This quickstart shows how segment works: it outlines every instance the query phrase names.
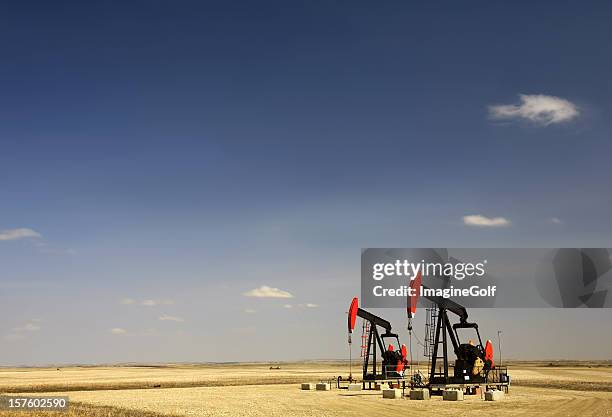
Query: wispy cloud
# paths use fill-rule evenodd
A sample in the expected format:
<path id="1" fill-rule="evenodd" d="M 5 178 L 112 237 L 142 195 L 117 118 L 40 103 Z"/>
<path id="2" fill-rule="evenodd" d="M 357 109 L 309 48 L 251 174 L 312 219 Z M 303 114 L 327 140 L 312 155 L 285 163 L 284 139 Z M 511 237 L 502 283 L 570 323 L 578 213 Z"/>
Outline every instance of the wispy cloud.
<path id="1" fill-rule="evenodd" d="M 10 340 L 15 340 L 24 339 L 29 333 L 37 332 L 41 330 L 40 321 L 39 319 L 32 319 L 20 326 L 13 328 L 10 333 L 5 336 L 5 339 Z"/>
<path id="2" fill-rule="evenodd" d="M 143 300 L 140 304 L 143 306 L 155 306 L 166 305 L 170 305 L 174 304 L 174 300 L 162 300 L 146 299 L 148 300 Z"/>
<path id="3" fill-rule="evenodd" d="M 550 223 L 557 224 L 563 224 L 563 221 L 560 219 L 556 217 L 551 217 L 549 220 Z"/>
<path id="4" fill-rule="evenodd" d="M 510 225 L 510 221 L 503 217 L 487 217 L 479 214 L 477 215 L 468 215 L 463 217 L 463 221 L 465 225 L 471 226 L 482 227 L 505 227 Z"/>
<path id="5" fill-rule="evenodd" d="M 42 328 L 36 323 L 29 322 L 24 325 L 20 327 L 17 327 L 13 329 L 16 332 L 33 332 L 38 331 Z"/>
<path id="6" fill-rule="evenodd" d="M 41 234 L 29 228 L 18 228 L 16 229 L 12 229 L 0 231 L 0 241 L 6 241 L 23 239 L 32 238 L 41 238 L 42 236 Z"/>
<path id="7" fill-rule="evenodd" d="M 165 305 L 173 305 L 175 301 L 171 300 L 163 300 L 149 299 L 139 300 L 128 297 L 126 297 L 120 300 L 120 304 L 125 305 L 138 305 L 142 306 L 151 307 Z"/>
<path id="8" fill-rule="evenodd" d="M 120 336 L 124 335 L 125 336 L 132 337 L 151 336 L 158 335 L 159 333 L 156 328 L 136 329 L 129 330 L 124 328 L 119 327 L 115 327 L 108 330 L 111 334 Z"/>
<path id="9" fill-rule="evenodd" d="M 499 120 L 510 120 L 523 119 L 542 126 L 571 121 L 579 116 L 579 110 L 577 106 L 568 100 L 559 97 L 544 95 L 533 95 L 519 94 L 520 104 L 507 104 L 493 105 L 489 106 L 489 113 L 491 118 Z"/>
<path id="10" fill-rule="evenodd" d="M 286 304 L 282 306 L 285 307 L 283 308 L 290 309 L 294 307 L 290 304 Z"/>
<path id="11" fill-rule="evenodd" d="M 40 233 L 30 228 L 17 228 L 15 229 L 11 229 L 0 231 L 0 241 L 26 240 L 30 240 L 33 245 L 38 248 L 38 252 L 42 254 L 53 255 L 76 255 L 77 251 L 71 248 L 61 248 L 50 245 L 45 241 Z"/>
<path id="12" fill-rule="evenodd" d="M 45 241 L 39 233 L 33 230 L 29 229 L 16 229 L 13 231 L 21 231 L 15 234 L 21 237 L 18 238 L 30 238 L 34 246 L 38 248 L 39 253 L 43 254 L 52 255 L 76 255 L 77 251 L 71 248 L 59 247 L 52 245 Z"/>
<path id="13" fill-rule="evenodd" d="M 117 327 L 110 329 L 110 333 L 117 335 L 121 335 L 126 334 L 128 333 L 126 329 L 121 328 Z"/>
<path id="14" fill-rule="evenodd" d="M 257 311 L 253 309 L 246 309 L 245 308 L 244 313 L 249 314 L 255 314 Z"/>
<path id="15" fill-rule="evenodd" d="M 165 321 L 184 322 L 185 320 L 183 318 L 175 316 L 167 315 L 161 315 L 159 318 L 160 321 Z"/>
<path id="16" fill-rule="evenodd" d="M 295 307 L 303 309 L 306 308 L 306 309 L 311 308 L 318 308 L 319 306 L 318 304 L 310 303 L 301 303 L 296 305 L 295 306 Z M 285 305 L 284 307 L 290 306 L 293 307 L 292 305 Z"/>
<path id="17" fill-rule="evenodd" d="M 292 294 L 286 291 L 282 290 L 278 288 L 269 287 L 269 286 L 264 285 L 259 287 L 243 293 L 243 295 L 248 297 L 269 298 L 293 298 Z"/>

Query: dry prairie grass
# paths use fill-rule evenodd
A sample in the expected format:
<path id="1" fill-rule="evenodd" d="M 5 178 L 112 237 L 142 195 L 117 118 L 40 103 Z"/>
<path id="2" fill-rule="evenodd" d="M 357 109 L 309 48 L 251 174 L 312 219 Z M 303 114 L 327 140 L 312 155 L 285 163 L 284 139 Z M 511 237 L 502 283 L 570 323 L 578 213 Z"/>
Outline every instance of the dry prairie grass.
<path id="1" fill-rule="evenodd" d="M 25 411 L 27 410 L 14 411 L 0 410 L 0 417 L 86 417 L 173 417 L 169 414 L 162 414 L 146 411 L 125 409 L 109 406 L 103 406 L 88 404 L 78 403 L 72 402 L 67 411 Z"/>
<path id="2" fill-rule="evenodd" d="M 213 387 L 226 386 L 292 384 L 307 380 L 318 381 L 347 375 L 348 366 L 346 362 L 314 362 L 310 363 L 288 363 L 280 364 L 281 369 L 270 369 L 271 364 L 178 365 L 82 367 L 52 368 L 0 368 L 0 392 L 15 393 L 59 392 L 167 388 Z M 612 368 L 610 361 L 591 362 L 533 362 L 510 363 L 510 370 L 513 380 L 513 385 L 522 386 L 589 391 L 593 390 L 612 391 Z M 355 363 L 353 370 L 358 375 L 359 369 Z"/>
<path id="3" fill-rule="evenodd" d="M 544 416 L 612 416 L 612 368 L 606 363 L 574 363 L 570 364 L 524 363 L 511 366 L 510 371 L 513 381 L 510 394 L 503 402 L 491 403 L 473 396 L 460 403 L 450 403 L 434 397 L 431 401 L 383 400 L 379 392 L 353 392 L 334 390 L 326 392 L 301 391 L 297 383 L 327 380 L 339 375 L 347 376 L 347 363 L 309 363 L 281 364 L 281 369 L 270 369 L 270 364 L 251 364 L 139 367 L 135 366 L 46 369 L 0 369 L 0 392 L 43 392 L 47 387 L 52 395 L 68 394 L 72 403 L 69 413 L 19 413 L 18 416 L 31 417 L 38 415 L 53 417 L 92 417 L 227 416 L 330 417 L 393 416 L 411 414 L 427 417 L 488 416 L 510 416 L 521 417 Z M 10 416 L 0 413 L 0 417 Z"/>
<path id="4" fill-rule="evenodd" d="M 612 392 L 592 392 L 520 387 L 514 387 L 503 402 L 485 402 L 478 396 L 468 396 L 464 402 L 447 402 L 436 396 L 429 401 L 392 400 L 383 399 L 380 392 L 316 391 L 301 391 L 298 385 L 252 385 L 244 386 L 146 390 L 127 390 L 71 392 L 70 396 L 73 401 L 100 406 L 111 405 L 126 410 L 160 413 L 169 416 L 228 417 L 359 417 L 367 416 L 394 417 L 401 415 L 417 415 L 421 417 L 458 417 L 462 416 L 499 417 L 557 417 L 561 416 L 602 417 L 612 415 Z"/>
<path id="5" fill-rule="evenodd" d="M 171 388 L 215 387 L 228 386 L 261 385 L 296 384 L 303 381 L 305 377 L 267 377 L 263 377 L 250 379 L 230 378 L 215 380 L 173 381 L 145 381 L 106 383 L 74 384 L 41 384 L 22 386 L 3 386 L 0 391 L 6 393 L 43 393 L 82 391 L 104 391 L 121 390 Z M 325 374 L 315 375 L 309 377 L 319 380 L 326 379 Z"/>
<path id="6" fill-rule="evenodd" d="M 347 367 L 345 363 L 294 363 L 280 365 L 281 369 L 270 370 L 270 364 L 189 365 L 175 365 L 148 367 L 138 366 L 45 368 L 12 368 L 0 369 L 0 392 L 13 393 L 26 393 L 66 391 L 115 390 L 159 388 L 177 388 L 223 386 L 287 384 L 299 383 L 306 379 L 319 380 L 346 374 Z"/>

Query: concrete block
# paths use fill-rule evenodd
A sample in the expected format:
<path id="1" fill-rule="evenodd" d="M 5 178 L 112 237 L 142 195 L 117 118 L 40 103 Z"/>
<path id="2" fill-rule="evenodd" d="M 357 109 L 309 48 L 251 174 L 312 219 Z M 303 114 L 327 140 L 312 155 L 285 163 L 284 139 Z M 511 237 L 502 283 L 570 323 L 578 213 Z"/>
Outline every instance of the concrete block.
<path id="1" fill-rule="evenodd" d="M 383 398 L 394 399 L 398 399 L 402 397 L 402 390 L 400 389 L 384 389 L 382 390 L 383 394 Z"/>
<path id="2" fill-rule="evenodd" d="M 304 390 L 314 390 L 316 385 L 317 384 L 311 383 L 302 383 L 301 385 L 301 389 Z"/>
<path id="3" fill-rule="evenodd" d="M 327 391 L 331 390 L 331 387 L 329 383 L 317 383 L 316 386 L 316 390 L 321 391 Z"/>
<path id="4" fill-rule="evenodd" d="M 414 389 L 410 391 L 410 399 L 413 400 L 429 400 L 430 398 L 430 394 L 428 389 Z"/>
<path id="5" fill-rule="evenodd" d="M 464 396 L 463 391 L 454 389 L 449 389 L 451 390 L 444 390 L 443 393 L 443 400 L 448 401 L 462 401 L 464 400 Z"/>
<path id="6" fill-rule="evenodd" d="M 504 399 L 504 392 L 499 390 L 493 390 L 489 391 L 485 391 L 485 401 L 500 401 Z"/>
<path id="7" fill-rule="evenodd" d="M 362 389 L 362 384 L 358 383 L 353 383 L 348 385 L 348 390 L 351 391 L 361 391 Z"/>

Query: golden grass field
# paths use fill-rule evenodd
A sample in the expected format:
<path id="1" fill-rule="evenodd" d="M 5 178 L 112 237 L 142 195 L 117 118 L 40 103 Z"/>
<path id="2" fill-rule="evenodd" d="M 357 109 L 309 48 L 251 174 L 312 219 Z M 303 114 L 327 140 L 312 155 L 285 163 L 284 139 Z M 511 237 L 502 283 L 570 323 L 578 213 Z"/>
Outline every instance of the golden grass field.
<path id="1" fill-rule="evenodd" d="M 55 395 L 68 395 L 71 401 L 70 412 L 40 412 L 36 413 L 0 411 L 0 416 L 92 416 L 96 417 L 215 416 L 393 416 L 409 414 L 428 417 L 461 416 L 612 416 L 612 363 L 519 363 L 509 364 L 513 382 L 509 394 L 503 402 L 485 402 L 478 396 L 470 396 L 463 402 L 443 402 L 438 396 L 429 401 L 392 400 L 384 399 L 378 391 L 360 391 L 333 390 L 328 392 L 300 391 L 299 382 L 315 382 L 348 374 L 348 365 L 344 363 L 322 362 L 279 363 L 281 370 L 271 369 L 269 364 L 127 366 L 48 368 L 0 368 L 0 393 L 51 393 Z"/>

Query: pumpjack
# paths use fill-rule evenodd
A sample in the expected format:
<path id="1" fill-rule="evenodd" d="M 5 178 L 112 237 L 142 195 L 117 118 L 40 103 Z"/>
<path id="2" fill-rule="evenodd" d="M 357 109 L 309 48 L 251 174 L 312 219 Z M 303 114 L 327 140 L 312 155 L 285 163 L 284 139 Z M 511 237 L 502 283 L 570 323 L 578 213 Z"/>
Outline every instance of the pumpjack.
<path id="1" fill-rule="evenodd" d="M 493 345 L 489 339 L 483 344 L 477 323 L 469 322 L 466 308 L 449 298 L 430 295 L 427 287 L 422 285 L 422 277 L 420 273 L 410 284 L 412 291 L 407 300 L 408 330 L 412 338 L 412 320 L 415 316 L 420 295 L 434 305 L 427 310 L 425 345 L 425 355 L 430 357 L 427 381 L 420 372 L 413 372 L 408 382 L 413 387 L 427 388 L 431 391 L 440 391 L 453 386 L 474 393 L 476 387 L 494 387 L 507 392 L 511 381 L 506 367 L 498 366 L 494 363 Z M 409 368 L 406 345 L 400 343 L 398 334 L 393 333 L 390 322 L 359 307 L 357 296 L 351 302 L 348 314 L 349 346 L 358 316 L 364 319 L 368 324 L 365 336 L 367 343 L 364 347 L 362 377 L 363 384 L 386 380 L 398 380 L 398 386 L 405 388 L 407 384 L 405 370 Z M 476 335 L 475 341 L 461 342 L 458 331 L 463 329 L 473 329 Z M 460 320 L 453 324 L 450 319 L 449 314 L 455 314 Z M 451 348 L 456 358 L 452 365 L 450 354 Z M 399 349 L 395 350 L 393 343 L 386 344 L 390 339 Z M 379 355 L 383 365 L 378 367 Z M 348 382 L 353 381 L 352 372 Z M 342 378 L 338 377 L 338 387 Z"/>
<path id="2" fill-rule="evenodd" d="M 359 308 L 358 303 L 358 298 L 354 297 L 351 303 L 348 314 L 348 322 L 349 342 L 350 344 L 350 336 L 354 330 L 357 317 L 360 317 L 368 322 L 367 342 L 366 349 L 363 359 L 362 379 L 364 383 L 385 380 L 400 380 L 404 378 L 404 372 L 408 365 L 407 356 L 407 350 L 405 345 L 400 343 L 398 334 L 392 332 L 392 327 L 390 322 L 363 309 Z M 382 361 L 381 367 L 378 367 L 379 354 Z M 380 333 L 379 327 L 385 332 Z M 393 343 L 399 348 L 396 350 Z"/>
<path id="3" fill-rule="evenodd" d="M 412 296 L 408 296 L 408 328 L 410 335 L 412 331 L 412 319 L 416 312 L 416 305 L 420 294 L 435 306 L 428 309 L 428 315 L 426 325 L 425 348 L 425 354 L 430 357 L 428 381 L 425 385 L 418 374 L 413 375 L 412 384 L 418 386 L 426 386 L 431 390 L 440 390 L 450 386 L 470 387 L 484 385 L 496 386 L 500 389 L 508 390 L 510 378 L 505 367 L 495 366 L 494 361 L 493 345 L 489 339 L 483 344 L 477 323 L 468 322 L 468 314 L 466 308 L 449 298 L 427 295 L 429 289 L 422 285 L 421 273 L 411 282 L 410 287 L 415 289 Z M 470 340 L 465 344 L 460 341 L 458 329 L 474 329 L 476 336 L 476 341 Z M 449 340 L 453 351 L 456 357 L 453 368 L 453 374 L 450 373 Z M 452 324 L 449 316 L 449 312 L 459 317 L 459 321 Z"/>

